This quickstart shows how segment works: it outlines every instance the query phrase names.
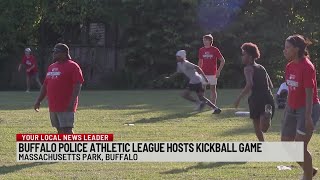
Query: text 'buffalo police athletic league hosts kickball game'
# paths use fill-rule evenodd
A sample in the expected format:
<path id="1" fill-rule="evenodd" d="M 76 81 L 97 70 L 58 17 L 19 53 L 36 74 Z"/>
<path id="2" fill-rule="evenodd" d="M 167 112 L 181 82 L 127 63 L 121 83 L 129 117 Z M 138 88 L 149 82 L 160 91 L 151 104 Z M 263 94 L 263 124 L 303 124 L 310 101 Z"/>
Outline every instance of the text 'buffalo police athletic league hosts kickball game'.
<path id="1" fill-rule="evenodd" d="M 16 157 L 18 162 L 284 162 L 282 161 L 292 162 L 303 161 L 303 142 L 118 142 L 114 141 L 113 134 L 16 134 L 17 146 L 17 155 Z M 289 151 L 294 148 L 296 151 Z"/>

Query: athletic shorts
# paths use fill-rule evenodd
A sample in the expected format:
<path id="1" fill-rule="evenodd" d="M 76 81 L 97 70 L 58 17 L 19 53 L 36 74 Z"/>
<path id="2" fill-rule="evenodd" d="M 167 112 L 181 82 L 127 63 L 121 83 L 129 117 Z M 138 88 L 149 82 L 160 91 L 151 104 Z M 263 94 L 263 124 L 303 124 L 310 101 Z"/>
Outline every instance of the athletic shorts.
<path id="1" fill-rule="evenodd" d="M 52 127 L 61 128 L 73 128 L 74 126 L 75 113 L 73 112 L 50 112 L 50 118 L 52 126 Z"/>
<path id="2" fill-rule="evenodd" d="M 291 108 L 287 105 L 282 123 L 281 132 L 282 136 L 288 137 L 292 137 L 296 135 L 296 133 L 301 134 L 299 135 L 304 135 L 306 134 L 305 127 L 305 107 L 300 108 L 295 110 Z M 314 104 L 312 108 L 312 119 L 314 126 L 315 128 L 319 119 L 320 113 L 320 107 L 319 103 L 315 104 Z"/>
<path id="3" fill-rule="evenodd" d="M 198 93 L 199 92 L 204 92 L 204 89 L 202 83 L 192 84 L 189 83 L 187 87 L 187 89 L 191 90 L 189 91 L 194 91 Z"/>
<path id="4" fill-rule="evenodd" d="M 260 120 L 260 116 L 265 114 L 265 105 L 270 104 L 272 107 L 272 117 L 271 117 L 272 119 L 275 112 L 275 104 L 274 99 L 271 93 L 267 95 L 253 95 L 248 98 L 248 102 L 250 114 L 250 118 L 254 120 Z"/>
<path id="5" fill-rule="evenodd" d="M 208 82 L 207 82 L 204 80 L 203 84 L 206 85 L 217 85 L 217 80 L 216 75 L 206 75 L 206 77 L 208 80 Z"/>
<path id="6" fill-rule="evenodd" d="M 38 72 L 27 72 L 27 76 L 31 78 L 37 78 L 38 76 Z"/>

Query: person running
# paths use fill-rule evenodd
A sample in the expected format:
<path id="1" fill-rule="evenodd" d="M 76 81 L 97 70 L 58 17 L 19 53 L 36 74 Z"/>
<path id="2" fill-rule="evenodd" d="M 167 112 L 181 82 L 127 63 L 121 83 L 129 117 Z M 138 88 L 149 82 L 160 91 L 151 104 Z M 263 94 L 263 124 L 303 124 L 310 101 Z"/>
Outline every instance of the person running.
<path id="1" fill-rule="evenodd" d="M 84 81 L 81 69 L 77 63 L 72 60 L 69 51 L 69 47 L 64 44 L 59 43 L 54 46 L 53 52 L 53 58 L 55 62 L 49 66 L 44 83 L 41 89 L 40 94 L 36 100 L 34 107 L 35 111 L 38 112 L 42 101 L 47 95 L 48 99 L 48 104 L 50 113 L 50 117 L 52 126 L 56 128 L 59 134 L 73 134 L 74 120 L 75 114 L 78 104 L 78 96 L 79 96 L 82 84 Z"/>
<path id="2" fill-rule="evenodd" d="M 220 110 L 217 106 L 204 96 L 204 89 L 202 83 L 202 77 L 204 78 L 207 83 L 209 81 L 208 80 L 200 67 L 188 61 L 186 57 L 186 51 L 184 50 L 180 50 L 176 53 L 177 67 L 177 72 L 170 76 L 165 78 L 170 78 L 174 76 L 178 73 L 182 73 L 189 78 L 189 83 L 186 90 L 182 93 L 182 97 L 185 99 L 197 104 L 197 110 L 200 111 L 207 105 L 211 107 L 213 111 L 213 114 L 217 114 L 221 113 L 221 108 Z M 198 96 L 198 100 L 191 96 L 192 91 L 196 92 L 197 96 Z"/>
<path id="3" fill-rule="evenodd" d="M 26 83 L 27 87 L 26 92 L 29 93 L 30 91 L 31 84 L 31 80 L 35 79 L 39 88 L 41 88 L 42 84 L 40 82 L 38 75 L 38 71 L 36 59 L 31 53 L 31 49 L 30 48 L 26 48 L 24 53 L 25 53 L 20 64 L 19 63 L 18 71 L 20 72 L 23 66 L 26 70 Z"/>
<path id="4" fill-rule="evenodd" d="M 242 52 L 242 63 L 245 64 L 244 73 L 246 81 L 246 85 L 238 97 L 235 102 L 235 107 L 238 108 L 241 99 L 251 91 L 251 95 L 249 96 L 248 101 L 250 113 L 250 117 L 253 121 L 255 133 L 259 141 L 265 141 L 264 135 L 268 130 L 275 110 L 275 106 L 273 96 L 271 90 L 273 87 L 271 80 L 265 68 L 261 65 L 256 62 L 260 57 L 260 52 L 256 44 L 250 43 L 245 43 L 241 46 Z"/>
<path id="5" fill-rule="evenodd" d="M 276 96 L 276 100 L 278 107 L 278 109 L 284 109 L 286 105 L 288 93 L 288 87 L 286 83 L 287 82 L 283 82 L 280 86 L 277 92 Z"/>
<path id="6" fill-rule="evenodd" d="M 203 36 L 203 41 L 204 47 L 200 48 L 198 54 L 198 64 L 199 66 L 203 71 L 209 82 L 205 84 L 210 84 L 211 97 L 211 101 L 215 104 L 216 104 L 217 98 L 217 89 L 216 91 L 217 80 L 220 76 L 220 74 L 225 63 L 225 60 L 220 51 L 217 47 L 213 46 L 214 40 L 213 41 L 213 36 L 210 34 Z M 219 59 L 220 63 L 218 70 L 217 67 L 217 62 Z"/>
<path id="7" fill-rule="evenodd" d="M 308 150 L 308 144 L 311 139 L 320 115 L 320 108 L 317 87 L 316 71 L 314 66 L 311 61 L 307 49 L 307 45 L 310 43 L 302 36 L 297 34 L 288 37 L 285 41 L 285 46 L 283 51 L 285 58 L 289 61 L 286 67 L 285 76 L 289 91 L 288 98 L 288 102 L 285 111 L 285 116 L 282 123 L 281 134 L 281 141 L 304 141 L 304 162 L 297 163 L 302 167 L 304 173 L 303 179 L 310 180 L 317 172 L 317 168 L 313 167 L 311 154 Z"/>

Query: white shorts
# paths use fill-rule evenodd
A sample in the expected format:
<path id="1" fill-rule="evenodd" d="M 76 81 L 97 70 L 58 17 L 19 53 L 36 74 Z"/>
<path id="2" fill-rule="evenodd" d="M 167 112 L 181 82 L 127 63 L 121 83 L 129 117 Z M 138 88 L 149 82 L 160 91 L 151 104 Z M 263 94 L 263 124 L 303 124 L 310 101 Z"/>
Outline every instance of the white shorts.
<path id="1" fill-rule="evenodd" d="M 203 79 L 204 82 L 202 83 L 205 85 L 217 85 L 217 80 L 216 75 L 206 75 L 207 80 L 208 78 L 208 83 Z"/>

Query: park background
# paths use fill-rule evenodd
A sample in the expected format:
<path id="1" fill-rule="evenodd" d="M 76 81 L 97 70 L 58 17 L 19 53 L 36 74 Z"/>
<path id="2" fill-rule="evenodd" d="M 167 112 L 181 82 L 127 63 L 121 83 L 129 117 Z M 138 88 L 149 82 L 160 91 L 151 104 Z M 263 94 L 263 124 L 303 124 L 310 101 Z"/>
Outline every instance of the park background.
<path id="1" fill-rule="evenodd" d="M 236 111 L 248 111 L 246 99 L 242 101 L 239 109 L 233 108 L 233 103 L 237 97 L 244 82 L 241 63 L 240 45 L 248 40 L 259 45 L 262 55 L 260 63 L 266 67 L 275 85 L 281 84 L 286 62 L 282 52 L 285 40 L 290 34 L 299 33 L 311 39 L 314 43 L 310 48 L 311 59 L 319 73 L 320 0 L 0 0 L 0 85 L 0 133 L 0 179 L 86 179 L 183 179 L 274 180 L 278 179 L 283 180 L 299 179 L 303 173 L 296 163 L 251 163 L 247 162 L 235 163 L 212 162 L 208 163 L 35 163 L 16 163 L 16 142 L 15 135 L 19 133 L 57 133 L 50 123 L 47 102 L 43 102 L 39 113 L 35 113 L 32 106 L 39 93 L 37 89 L 25 94 L 25 73 L 16 71 L 25 47 L 31 47 L 38 61 L 41 81 L 45 76 L 46 70 L 51 61 L 51 50 L 56 43 L 63 42 L 70 46 L 71 54 L 82 68 L 86 82 L 80 95 L 80 103 L 76 114 L 75 133 L 113 133 L 116 141 L 141 141 L 145 142 L 168 141 L 185 142 L 189 141 L 208 142 L 220 142 L 257 141 L 250 118 L 234 116 Z M 187 49 L 189 61 L 196 63 L 198 50 L 202 45 L 202 35 L 212 33 L 215 39 L 215 45 L 220 49 L 226 60 L 226 64 L 219 79 L 217 104 L 222 108 L 222 114 L 214 115 L 207 109 L 200 113 L 193 112 L 193 104 L 187 102 L 179 96 L 186 82 L 185 78 L 181 76 L 169 81 L 164 81 L 163 77 L 176 70 L 175 54 L 178 49 Z M 279 141 L 283 110 L 277 110 L 266 138 L 267 141 Z M 320 168 L 320 136 L 317 130 L 309 144 L 315 166 Z M 280 171 L 276 168 L 280 165 L 290 166 L 292 170 Z M 127 126 L 128 122 L 135 126 Z M 314 179 L 320 179 L 318 174 Z"/>
<path id="2" fill-rule="evenodd" d="M 221 51 L 226 60 L 226 64 L 221 74 L 218 85 L 219 88 L 239 88 L 245 83 L 242 71 L 240 45 L 245 42 L 253 42 L 259 46 L 262 56 L 259 62 L 266 67 L 275 85 L 280 85 L 286 62 L 282 52 L 285 38 L 297 32 L 311 39 L 313 44 L 310 48 L 311 59 L 317 69 L 320 50 L 318 40 L 320 36 L 320 1 L 316 0 L 77 0 L 55 0 L 1 0 L 0 5 L 0 90 L 18 90 L 25 89 L 25 77 L 24 72 L 18 72 L 17 68 L 26 47 L 31 47 L 38 61 L 40 79 L 43 80 L 48 66 L 52 61 L 51 49 L 58 42 L 67 43 L 70 47 L 72 56 L 80 65 L 83 71 L 85 79 L 84 89 L 156 89 L 181 88 L 185 86 L 186 80 L 181 76 L 171 80 L 164 80 L 163 77 L 175 71 L 175 52 L 180 49 L 187 50 L 189 61 L 196 63 L 198 50 L 202 45 L 202 35 L 210 33 L 214 36 L 215 44 Z"/>

